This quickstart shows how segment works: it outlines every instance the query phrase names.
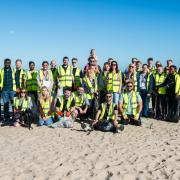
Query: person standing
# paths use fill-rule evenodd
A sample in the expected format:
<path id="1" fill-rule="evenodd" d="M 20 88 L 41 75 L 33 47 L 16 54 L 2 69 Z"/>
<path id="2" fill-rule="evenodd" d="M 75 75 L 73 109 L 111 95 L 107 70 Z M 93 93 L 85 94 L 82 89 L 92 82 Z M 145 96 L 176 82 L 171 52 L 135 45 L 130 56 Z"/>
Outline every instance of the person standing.
<path id="1" fill-rule="evenodd" d="M 166 119 L 169 121 L 176 122 L 180 121 L 179 120 L 179 105 L 180 87 L 180 77 L 178 73 L 175 71 L 177 71 L 177 67 L 173 65 L 171 65 L 170 68 L 169 73 L 166 78 L 164 82 L 161 83 L 163 84 L 159 84 L 158 88 L 166 88 L 167 93 L 168 109 L 168 114 Z"/>
<path id="2" fill-rule="evenodd" d="M 112 93 L 113 101 L 114 104 L 118 105 L 118 102 L 121 91 L 122 83 L 122 78 L 121 73 L 118 68 L 118 65 L 116 61 L 112 61 L 110 70 L 108 74 L 107 75 L 107 91 Z"/>
<path id="3" fill-rule="evenodd" d="M 22 70 L 22 61 L 21 59 L 17 59 L 15 63 L 16 68 L 13 69 L 13 70 L 15 74 L 16 89 L 16 93 L 17 95 L 20 91 L 20 88 L 25 88 L 26 84 L 25 79 L 26 81 L 26 72 L 23 68 Z"/>
<path id="4" fill-rule="evenodd" d="M 51 70 L 53 77 L 53 85 L 52 94 L 54 98 L 56 97 L 58 88 L 58 77 L 59 75 L 56 61 L 54 60 L 52 60 L 50 64 L 51 66 Z"/>
<path id="5" fill-rule="evenodd" d="M 44 86 L 47 87 L 48 91 L 51 93 L 52 93 L 53 83 L 53 76 L 51 70 L 49 70 L 49 65 L 48 61 L 43 61 L 42 64 L 42 68 L 43 69 L 39 70 L 37 78 L 38 84 L 38 93 L 40 93 L 40 91 Z"/>
<path id="6" fill-rule="evenodd" d="M 0 78 L 0 86 L 2 93 L 3 102 L 4 106 L 4 122 L 7 123 L 9 122 L 10 115 L 9 110 L 9 104 L 10 102 L 13 110 L 13 100 L 16 90 L 15 74 L 12 68 L 11 67 L 11 60 L 9 59 L 5 59 L 4 62 L 4 68 L 1 69 Z"/>
<path id="7" fill-rule="evenodd" d="M 150 98 L 153 86 L 153 78 L 151 74 L 148 70 L 148 66 L 147 64 L 143 64 L 143 70 L 139 73 L 138 80 L 138 92 L 140 93 L 143 103 L 142 116 L 147 117 L 148 117 L 149 103 L 149 98 Z"/>
<path id="8" fill-rule="evenodd" d="M 63 91 L 63 90 L 67 88 L 71 88 L 72 90 L 73 74 L 72 67 L 68 64 L 69 62 L 69 58 L 65 56 L 63 59 L 63 65 L 59 66 L 58 71 L 59 74 L 58 79 L 59 83 L 58 85 L 61 90 L 62 88 L 62 93 Z"/>
<path id="9" fill-rule="evenodd" d="M 156 107 L 155 111 L 156 117 L 158 119 L 165 119 L 167 114 L 167 110 L 166 95 L 166 88 L 164 87 L 159 87 L 160 84 L 164 83 L 164 82 L 166 78 L 166 74 L 163 70 L 162 64 L 161 66 L 160 64 L 157 68 L 157 72 L 154 76 L 154 83 L 153 83 L 155 86 L 156 103 Z"/>
<path id="10" fill-rule="evenodd" d="M 26 87 L 28 94 L 32 99 L 35 103 L 37 106 L 37 101 L 38 97 L 37 94 L 38 86 L 37 79 L 37 75 L 38 73 L 36 69 L 35 71 L 35 62 L 31 61 L 29 63 L 29 69 L 30 70 L 26 71 Z"/>
<path id="11" fill-rule="evenodd" d="M 134 90 L 137 91 L 137 75 L 135 67 L 137 67 L 133 65 L 135 64 L 130 64 L 128 70 L 128 71 L 123 74 L 123 84 L 126 85 L 128 81 L 132 80 L 134 83 Z"/>
<path id="12" fill-rule="evenodd" d="M 82 69 L 77 67 L 78 65 L 78 59 L 76 58 L 72 58 L 72 66 L 73 78 L 72 91 L 76 91 L 78 88 L 79 87 L 83 86 L 82 85 L 82 80 L 83 76 Z"/>

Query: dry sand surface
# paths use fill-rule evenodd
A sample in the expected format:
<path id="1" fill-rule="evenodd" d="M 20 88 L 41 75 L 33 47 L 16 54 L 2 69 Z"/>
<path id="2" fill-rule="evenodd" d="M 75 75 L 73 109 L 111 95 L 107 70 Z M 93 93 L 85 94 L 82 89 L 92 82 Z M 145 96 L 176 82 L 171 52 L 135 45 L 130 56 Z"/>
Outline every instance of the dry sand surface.
<path id="1" fill-rule="evenodd" d="M 14 180 L 32 180 L 30 179 L 44 180 L 48 179 L 52 180 L 65 179 L 69 180 L 92 179 L 96 180 L 107 179 L 127 180 L 164 179 L 171 179 L 176 180 L 180 179 L 180 123 L 176 124 L 148 119 L 143 119 L 143 123 L 142 127 L 137 127 L 128 125 L 122 133 L 118 134 L 107 133 L 94 131 L 89 134 L 87 132 L 77 131 L 80 129 L 80 125 L 76 122 L 74 129 L 61 129 L 59 128 L 53 129 L 46 127 L 34 127 L 33 131 L 24 128 L 4 127 L 0 127 L 0 179 L 5 180 L 13 179 Z"/>

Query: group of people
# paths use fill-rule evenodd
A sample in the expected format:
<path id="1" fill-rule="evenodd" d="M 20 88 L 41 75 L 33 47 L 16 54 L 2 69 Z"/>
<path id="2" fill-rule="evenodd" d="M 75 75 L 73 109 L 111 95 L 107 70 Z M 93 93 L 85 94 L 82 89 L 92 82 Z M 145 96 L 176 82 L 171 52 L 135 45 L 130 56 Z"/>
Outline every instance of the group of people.
<path id="1" fill-rule="evenodd" d="M 68 57 L 63 57 L 63 64 L 58 67 L 55 60 L 50 61 L 50 67 L 48 61 L 42 61 L 42 69 L 36 70 L 34 61 L 29 61 L 29 70 L 22 69 L 22 60 L 17 59 L 15 63 L 15 68 L 11 68 L 11 59 L 4 59 L 4 66 L 0 71 L 0 83 L 1 97 L 3 101 L 4 118 L 1 114 L 1 121 L 5 124 L 11 123 L 16 127 L 24 124 L 20 117 L 27 110 L 32 111 L 32 115 L 36 122 L 40 126 L 45 125 L 53 127 L 53 123 L 57 121 L 59 127 L 73 128 L 75 120 L 83 124 L 84 122 L 89 124 L 88 128 L 106 131 L 118 132 L 123 129 L 123 125 L 132 124 L 140 126 L 142 116 L 147 117 L 152 116 L 156 119 L 178 122 L 180 115 L 179 105 L 180 89 L 180 76 L 177 68 L 171 59 L 167 60 L 167 66 L 163 67 L 160 61 L 156 61 L 155 66 L 153 64 L 153 58 L 148 58 L 145 64 L 136 58 L 132 58 L 131 64 L 123 71 L 119 70 L 117 61 L 110 57 L 102 68 L 98 65 L 98 61 L 95 49 L 92 49 L 88 58 L 88 62 L 83 69 L 78 68 L 78 58 L 72 58 L 71 65 Z M 12 118 L 9 112 L 9 107 L 12 107 Z M 151 103 L 152 109 L 148 108 Z M 16 114 L 22 114 L 19 116 Z"/>

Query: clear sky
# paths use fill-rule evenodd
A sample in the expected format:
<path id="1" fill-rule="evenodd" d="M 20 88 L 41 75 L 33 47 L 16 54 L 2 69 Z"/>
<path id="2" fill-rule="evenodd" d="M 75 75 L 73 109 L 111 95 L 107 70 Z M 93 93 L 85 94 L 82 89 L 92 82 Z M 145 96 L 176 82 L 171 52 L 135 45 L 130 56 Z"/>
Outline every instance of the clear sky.
<path id="1" fill-rule="evenodd" d="M 14 64 L 15 59 L 20 58 L 23 60 L 23 66 L 27 69 L 29 60 L 34 60 L 39 68 L 43 60 L 57 59 L 58 64 L 62 64 L 62 57 L 67 55 L 70 59 L 73 57 L 78 57 L 80 66 L 85 65 L 90 49 L 95 48 L 101 66 L 110 56 L 117 60 L 121 69 L 127 66 L 132 57 L 138 57 L 144 63 L 148 57 L 152 57 L 156 60 L 161 60 L 164 65 L 167 58 L 172 58 L 177 66 L 180 66 L 180 0 L 0 0 L 0 64 L 2 67 L 4 58 L 8 57 L 12 59 Z"/>

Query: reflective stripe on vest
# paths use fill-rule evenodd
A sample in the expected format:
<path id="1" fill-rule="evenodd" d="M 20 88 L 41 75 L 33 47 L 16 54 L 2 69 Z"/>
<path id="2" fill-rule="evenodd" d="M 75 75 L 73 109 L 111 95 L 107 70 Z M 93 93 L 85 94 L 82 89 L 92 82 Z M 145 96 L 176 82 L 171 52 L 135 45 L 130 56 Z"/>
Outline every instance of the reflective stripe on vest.
<path id="1" fill-rule="evenodd" d="M 137 75 L 136 70 L 133 74 L 133 78 L 131 80 L 135 81 L 134 82 L 134 90 L 137 91 Z M 126 76 L 128 75 L 124 74 L 124 82 L 126 80 Z"/>
<path id="2" fill-rule="evenodd" d="M 24 88 L 24 84 L 25 82 L 24 83 L 26 76 L 25 78 L 26 72 L 26 71 L 22 69 L 20 71 L 20 77 L 19 81 L 20 85 L 20 88 Z M 16 69 L 17 68 L 13 69 L 15 75 L 16 73 Z"/>
<path id="3" fill-rule="evenodd" d="M 63 110 L 64 104 L 65 98 L 64 100 L 64 95 L 58 98 L 60 103 L 60 107 L 58 107 L 60 110 L 61 112 Z M 68 99 L 65 109 L 68 109 L 66 110 L 70 111 L 71 105 L 73 98 L 71 95 Z"/>
<path id="4" fill-rule="evenodd" d="M 51 117 L 49 116 L 48 115 L 49 110 L 50 112 L 51 104 L 53 99 L 54 98 L 50 97 L 51 98 L 45 101 L 43 99 L 41 100 L 40 101 L 42 108 L 43 111 L 46 117 Z M 53 113 L 50 115 L 53 116 Z"/>
<path id="5" fill-rule="evenodd" d="M 113 92 L 118 92 L 119 91 L 120 81 L 121 76 L 120 72 L 118 73 L 114 73 L 116 74 L 110 73 L 108 73 L 107 78 L 107 90 Z"/>
<path id="6" fill-rule="evenodd" d="M 132 94 L 131 100 L 132 106 L 132 111 L 134 116 L 137 116 L 138 114 L 138 105 L 137 100 L 138 92 L 133 91 Z M 124 93 L 122 94 L 123 98 L 123 106 L 124 112 L 127 112 L 129 97 L 128 99 L 128 94 L 126 93 Z"/>
<path id="7" fill-rule="evenodd" d="M 13 91 L 16 91 L 16 85 L 15 78 L 15 74 L 12 68 L 12 79 L 13 83 L 12 81 L 13 85 Z M 3 88 L 4 82 L 4 68 L 2 68 L 1 71 L 1 78 L 0 87 Z"/>
<path id="8" fill-rule="evenodd" d="M 28 108 L 30 108 L 31 102 L 31 97 L 28 97 L 27 101 L 25 98 L 22 98 L 14 97 L 14 105 L 15 109 L 19 109 L 17 108 L 21 107 L 21 110 L 24 111 Z"/>
<path id="9" fill-rule="evenodd" d="M 74 78 L 74 82 L 77 87 L 80 87 L 81 85 L 81 80 L 80 76 L 81 70 L 80 68 L 76 68 L 76 70 Z"/>
<path id="10" fill-rule="evenodd" d="M 73 96 L 75 101 L 75 106 L 80 107 L 82 107 L 86 98 L 86 95 L 84 94 L 81 96 L 80 97 L 76 91 L 74 94 L 73 92 Z"/>
<path id="11" fill-rule="evenodd" d="M 155 79 L 155 83 L 156 85 L 160 85 L 161 84 L 165 81 L 166 77 L 165 73 L 163 73 L 160 75 L 157 73 L 156 72 Z M 166 88 L 164 87 L 159 87 L 158 89 L 158 93 L 161 94 L 166 94 Z"/>
<path id="12" fill-rule="evenodd" d="M 26 77 L 27 75 L 26 83 L 27 87 L 27 91 L 37 91 L 38 87 L 37 80 L 37 71 L 32 72 L 32 73 L 29 71 L 27 71 L 26 75 L 27 73 Z"/>
<path id="13" fill-rule="evenodd" d="M 115 104 L 113 103 L 111 103 L 109 109 L 108 113 L 108 117 L 112 120 L 116 119 L 115 118 L 114 112 Z M 99 119 L 101 122 L 103 120 L 105 113 L 105 112 L 107 109 L 107 104 L 106 103 L 102 103 L 101 106 L 102 111 L 101 112 Z"/>
<path id="14" fill-rule="evenodd" d="M 97 78 L 96 75 L 94 80 L 95 82 L 95 86 L 94 88 L 90 80 L 88 80 L 90 79 L 86 77 L 88 76 L 85 76 L 84 81 L 84 82 L 89 90 L 92 89 L 93 89 L 94 92 L 97 92 L 98 90 Z M 92 93 L 86 92 L 88 100 L 89 99 L 93 99 L 94 98 L 94 94 Z"/>
<path id="15" fill-rule="evenodd" d="M 72 67 L 70 66 L 67 67 L 66 72 L 62 66 L 60 66 L 59 69 L 59 79 L 61 86 L 66 87 L 72 87 L 72 82 L 73 78 L 72 71 Z"/>

